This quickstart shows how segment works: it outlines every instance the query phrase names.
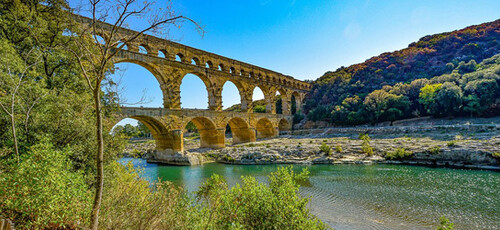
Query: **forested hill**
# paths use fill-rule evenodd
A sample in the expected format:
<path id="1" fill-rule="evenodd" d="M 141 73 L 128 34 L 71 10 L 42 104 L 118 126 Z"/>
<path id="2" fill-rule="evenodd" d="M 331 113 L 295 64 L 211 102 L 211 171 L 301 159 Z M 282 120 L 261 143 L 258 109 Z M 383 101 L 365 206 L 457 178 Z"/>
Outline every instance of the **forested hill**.
<path id="1" fill-rule="evenodd" d="M 469 27 L 456 31 L 426 36 L 422 38 L 417 42 L 411 43 L 407 48 L 393 52 L 389 52 L 373 57 L 362 63 L 340 68 L 332 72 L 328 72 L 313 82 L 313 87 L 305 102 L 303 109 L 309 120 L 323 120 L 333 122 L 332 111 L 340 108 L 337 106 L 346 106 L 351 104 L 355 101 L 363 103 L 368 94 L 387 85 L 393 86 L 397 83 L 409 83 L 414 80 L 424 78 L 429 79 L 436 76 L 450 73 L 459 66 L 474 60 L 471 64 L 477 64 L 488 58 L 500 53 L 500 19 L 495 21 Z M 366 122 L 365 118 L 354 122 L 343 122 L 352 124 Z"/>

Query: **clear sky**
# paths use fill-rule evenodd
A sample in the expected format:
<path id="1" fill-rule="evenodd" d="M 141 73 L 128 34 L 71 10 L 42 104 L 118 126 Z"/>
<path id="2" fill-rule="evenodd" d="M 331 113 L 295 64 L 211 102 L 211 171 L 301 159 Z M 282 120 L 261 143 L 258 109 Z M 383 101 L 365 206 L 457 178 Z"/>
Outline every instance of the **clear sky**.
<path id="1" fill-rule="evenodd" d="M 204 26 L 206 32 L 203 39 L 196 31 L 192 25 L 187 24 L 180 29 L 171 31 L 171 37 L 183 44 L 270 69 L 301 79 L 316 79 L 327 71 L 333 71 L 339 67 L 358 63 L 384 52 L 398 50 L 426 35 L 456 30 L 467 26 L 500 19 L 500 0 L 420 0 L 416 1 L 404 0 L 308 0 L 255 0 L 239 1 L 179 0 L 174 2 L 174 8 L 178 13 L 192 18 Z M 118 64 L 127 69 L 123 74 L 123 83 L 127 97 L 131 103 L 137 100 L 145 87 L 152 102 L 142 105 L 158 107 L 162 105 L 162 96 L 155 78 L 143 68 L 133 64 Z M 191 108 L 207 108 L 206 91 L 201 81 L 194 76 L 185 77 L 181 88 L 181 97 L 182 107 Z M 239 96 L 235 86 L 227 84 L 223 90 L 224 108 L 239 102 Z M 130 22 L 132 27 L 141 27 L 136 22 Z M 161 6 L 164 2 L 158 1 L 156 5 Z"/>

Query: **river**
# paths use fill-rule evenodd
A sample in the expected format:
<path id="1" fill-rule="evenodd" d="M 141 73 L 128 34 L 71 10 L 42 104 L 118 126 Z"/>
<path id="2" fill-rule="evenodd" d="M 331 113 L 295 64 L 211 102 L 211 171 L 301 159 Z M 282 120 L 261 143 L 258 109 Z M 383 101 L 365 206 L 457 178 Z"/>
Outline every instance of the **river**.
<path id="1" fill-rule="evenodd" d="M 396 165 L 295 165 L 294 169 L 300 170 L 303 166 L 310 170 L 310 186 L 300 188 L 300 194 L 310 198 L 309 207 L 312 213 L 328 224 L 336 229 L 435 229 L 440 216 L 445 216 L 455 223 L 456 229 L 500 229 L 500 173 L 491 171 L 469 170 Z M 142 176 L 148 180 L 153 181 L 158 179 L 167 180 L 184 187 L 190 192 L 196 191 L 198 186 L 214 173 L 223 175 L 231 186 L 241 181 L 239 177 L 252 175 L 261 181 L 265 181 L 268 174 L 276 169 L 277 165 L 228 165 L 212 163 L 201 166 L 169 166 L 147 163 L 142 159 L 122 158 L 121 162 L 133 161 L 134 166 L 144 167 Z"/>

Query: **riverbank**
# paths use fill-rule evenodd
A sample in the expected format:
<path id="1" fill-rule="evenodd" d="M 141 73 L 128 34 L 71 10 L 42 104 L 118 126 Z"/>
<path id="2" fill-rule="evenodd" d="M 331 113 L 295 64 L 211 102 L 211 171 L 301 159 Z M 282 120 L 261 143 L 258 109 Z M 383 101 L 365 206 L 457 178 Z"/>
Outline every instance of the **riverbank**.
<path id="1" fill-rule="evenodd" d="M 420 165 L 440 167 L 450 167 L 476 169 L 500 170 L 500 125 L 495 122 L 488 122 L 476 123 L 464 122 L 462 123 L 435 125 L 416 125 L 372 127 L 332 128 L 300 130 L 282 134 L 278 138 L 257 140 L 258 142 L 232 145 L 230 136 L 226 141 L 226 148 L 217 150 L 196 148 L 200 145 L 198 139 L 185 139 L 185 145 L 186 153 L 193 157 L 199 158 L 201 162 L 216 162 L 228 164 L 371 164 L 375 163 Z M 151 159 L 152 153 L 155 146 L 153 140 L 140 142 L 136 141 L 127 147 L 127 152 L 134 153 L 146 153 L 145 157 Z M 360 138 L 360 134 L 367 134 L 362 141 Z"/>

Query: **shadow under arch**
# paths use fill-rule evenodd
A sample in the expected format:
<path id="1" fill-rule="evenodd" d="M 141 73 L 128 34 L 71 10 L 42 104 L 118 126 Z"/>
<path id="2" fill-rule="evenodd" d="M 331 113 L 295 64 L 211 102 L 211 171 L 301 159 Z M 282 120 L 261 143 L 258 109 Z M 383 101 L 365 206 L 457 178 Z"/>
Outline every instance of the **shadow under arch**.
<path id="1" fill-rule="evenodd" d="M 218 130 L 215 125 L 215 124 L 210 118 L 204 117 L 193 117 L 185 123 L 182 127 L 186 127 L 189 122 L 192 122 L 196 127 L 200 135 L 200 148 L 211 148 L 216 149 L 225 147 L 225 141 L 224 130 Z"/>
<path id="2" fill-rule="evenodd" d="M 255 142 L 256 141 L 256 137 L 255 130 L 251 129 L 247 122 L 243 119 L 238 117 L 235 117 L 230 119 L 227 123 L 230 127 L 232 135 L 233 143 L 234 144 L 251 142 Z"/>
<path id="3" fill-rule="evenodd" d="M 265 118 L 260 118 L 262 119 L 259 119 L 256 125 L 256 134 L 257 138 L 266 138 L 278 136 L 276 130 L 269 119 Z"/>
<path id="4" fill-rule="evenodd" d="M 172 148 L 173 145 L 172 140 L 169 135 L 169 131 L 165 125 L 160 121 L 154 118 L 155 117 L 145 116 L 140 115 L 138 116 L 123 116 L 118 119 L 120 121 L 127 118 L 135 119 L 135 120 L 139 121 L 145 125 L 150 131 L 156 144 L 156 150 L 163 150 L 167 149 Z"/>
<path id="5" fill-rule="evenodd" d="M 291 125 L 289 121 L 287 119 L 283 118 L 279 121 L 279 123 L 278 128 L 280 133 L 285 132 L 287 132 L 291 130 Z"/>

